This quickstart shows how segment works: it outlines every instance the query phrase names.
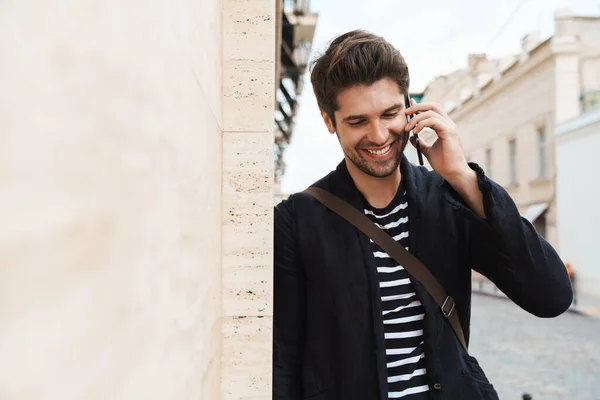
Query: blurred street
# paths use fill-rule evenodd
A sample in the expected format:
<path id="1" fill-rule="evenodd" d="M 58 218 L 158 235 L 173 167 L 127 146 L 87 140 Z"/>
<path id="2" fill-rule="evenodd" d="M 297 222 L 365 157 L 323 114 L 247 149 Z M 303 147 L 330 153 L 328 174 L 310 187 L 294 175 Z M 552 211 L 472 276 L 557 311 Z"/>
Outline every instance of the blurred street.
<path id="1" fill-rule="evenodd" d="M 532 395 L 533 400 L 599 400 L 598 380 L 600 376 L 600 319 L 572 312 L 568 312 L 555 319 L 541 319 L 527 313 L 507 299 L 474 293 L 472 300 L 472 312 L 470 353 L 478 359 L 502 400 L 521 399 L 521 395 L 526 392 Z"/>

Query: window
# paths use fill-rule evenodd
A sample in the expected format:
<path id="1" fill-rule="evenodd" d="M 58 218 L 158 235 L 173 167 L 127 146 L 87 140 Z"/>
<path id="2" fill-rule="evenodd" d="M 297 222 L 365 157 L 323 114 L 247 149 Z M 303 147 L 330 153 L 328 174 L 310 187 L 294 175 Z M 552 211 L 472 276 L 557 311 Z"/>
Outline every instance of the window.
<path id="1" fill-rule="evenodd" d="M 513 185 L 517 184 L 517 158 L 516 139 L 511 139 L 509 142 L 509 184 Z"/>
<path id="2" fill-rule="evenodd" d="M 545 127 L 539 128 L 537 133 L 538 135 L 538 140 L 539 162 L 539 178 L 547 178 L 547 142 L 546 131 Z"/>
<path id="3" fill-rule="evenodd" d="M 485 172 L 488 177 L 491 177 L 492 169 L 492 155 L 491 148 L 487 148 L 485 152 Z"/>

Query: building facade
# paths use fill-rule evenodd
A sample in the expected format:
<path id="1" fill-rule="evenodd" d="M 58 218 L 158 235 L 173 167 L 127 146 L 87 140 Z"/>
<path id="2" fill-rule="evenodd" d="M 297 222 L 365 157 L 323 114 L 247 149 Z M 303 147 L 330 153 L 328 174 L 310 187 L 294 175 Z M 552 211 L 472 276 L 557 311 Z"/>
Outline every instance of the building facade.
<path id="1" fill-rule="evenodd" d="M 597 248 L 597 230 L 600 225 L 600 209 L 597 202 L 600 197 L 600 188 L 597 184 L 598 174 L 597 152 L 600 147 L 600 108 L 595 104 L 587 104 L 589 109 L 580 116 L 558 125 L 555 134 L 557 181 L 557 212 L 558 232 L 560 240 L 560 253 L 576 274 L 575 283 L 578 294 L 591 304 L 600 304 L 600 254 Z"/>
<path id="2" fill-rule="evenodd" d="M 555 31 L 552 37 L 543 39 L 535 35 L 528 35 L 522 39 L 522 52 L 504 59 L 490 60 L 483 54 L 473 54 L 469 56 L 468 68 L 435 79 L 425 90 L 423 100 L 439 102 L 457 124 L 468 159 L 479 163 L 490 177 L 504 187 L 514 199 L 520 211 L 550 243 L 560 249 L 556 219 L 556 164 L 554 132 L 558 124 L 578 116 L 584 107 L 595 99 L 593 93 L 598 90 L 598 54 L 600 50 L 600 18 L 580 17 L 562 11 L 555 14 Z M 434 140 L 433 132 L 424 133 L 425 139 Z"/>
<path id="3" fill-rule="evenodd" d="M 147 399 L 271 399 L 272 221 L 274 162 L 274 106 L 279 88 L 282 9 L 278 1 L 205 0 L 201 1 L 159 0 L 154 2 L 105 0 L 45 1 L 44 9 L 32 10 L 31 3 L 9 0 L 0 6 L 0 88 L 0 266 L 0 398 L 13 400 L 48 399 Z"/>

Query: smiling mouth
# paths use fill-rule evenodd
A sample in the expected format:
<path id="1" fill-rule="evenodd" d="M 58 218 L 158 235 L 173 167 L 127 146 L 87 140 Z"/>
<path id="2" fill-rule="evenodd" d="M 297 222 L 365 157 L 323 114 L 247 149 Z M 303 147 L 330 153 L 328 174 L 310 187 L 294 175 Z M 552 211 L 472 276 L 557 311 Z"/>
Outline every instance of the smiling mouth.
<path id="1" fill-rule="evenodd" d="M 381 148 L 383 149 L 375 150 L 365 149 L 367 152 L 373 155 L 378 155 L 376 156 L 384 155 L 389 152 L 393 143 L 391 143 L 386 146 L 387 147 Z"/>

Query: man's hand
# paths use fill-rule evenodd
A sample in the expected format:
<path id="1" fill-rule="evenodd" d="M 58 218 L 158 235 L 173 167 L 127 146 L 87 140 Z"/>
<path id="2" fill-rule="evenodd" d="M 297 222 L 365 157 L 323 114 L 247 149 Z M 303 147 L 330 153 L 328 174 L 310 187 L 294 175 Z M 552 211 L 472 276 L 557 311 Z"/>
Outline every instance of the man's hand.
<path id="1" fill-rule="evenodd" d="M 408 133 L 413 129 L 413 133 L 417 134 L 427 127 L 435 131 L 437 138 L 433 144 L 429 144 L 419 138 L 421 150 L 433 169 L 457 191 L 473 211 L 482 218 L 485 218 L 481 191 L 478 186 L 477 175 L 468 165 L 458 133 L 456 125 L 438 104 L 430 103 L 424 103 L 416 104 L 413 99 L 411 106 L 405 110 L 405 114 L 415 114 L 405 128 Z M 414 136 L 410 136 L 411 143 L 415 145 Z"/>
<path id="2" fill-rule="evenodd" d="M 421 149 L 423 154 L 428 160 L 432 168 L 443 178 L 448 181 L 452 180 L 456 177 L 464 174 L 470 171 L 458 133 L 456 125 L 442 109 L 436 103 L 426 103 L 416 104 L 413 99 L 411 107 L 405 110 L 405 114 L 415 114 L 404 129 L 408 132 L 413 129 L 413 133 L 417 134 L 427 127 L 435 131 L 438 138 L 433 144 L 429 144 L 419 138 Z M 411 136 L 411 141 L 414 145 L 414 136 Z"/>

